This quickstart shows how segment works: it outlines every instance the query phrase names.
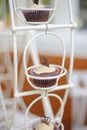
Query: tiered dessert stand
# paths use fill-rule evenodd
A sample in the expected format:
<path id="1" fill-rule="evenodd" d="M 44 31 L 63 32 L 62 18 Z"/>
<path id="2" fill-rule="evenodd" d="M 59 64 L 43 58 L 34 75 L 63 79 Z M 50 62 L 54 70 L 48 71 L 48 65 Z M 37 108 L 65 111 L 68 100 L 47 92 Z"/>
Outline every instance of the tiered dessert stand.
<path id="1" fill-rule="evenodd" d="M 42 99 L 43 100 L 44 114 L 42 115 L 49 116 L 51 120 L 55 123 L 56 121 L 60 125 L 62 130 L 64 129 L 64 127 L 62 123 L 62 119 L 64 110 L 64 107 L 66 103 L 69 91 L 69 88 L 73 86 L 72 81 L 71 82 L 73 67 L 74 51 L 74 47 L 73 30 L 76 26 L 76 24 L 74 23 L 72 15 L 71 0 L 67 0 L 67 1 L 69 16 L 70 23 L 68 24 L 50 24 L 50 22 L 55 14 L 56 8 L 57 3 L 58 5 L 58 0 L 54 0 L 50 2 L 53 4 L 49 7 L 44 9 L 37 9 L 33 8 L 33 9 L 27 7 L 25 3 L 24 2 L 22 6 L 21 4 L 23 1 L 24 0 L 20 0 L 19 2 L 16 0 L 9 0 L 10 13 L 11 17 L 11 28 L 13 39 L 14 58 L 14 87 L 13 114 L 12 120 L 10 126 L 9 124 L 9 129 L 12 130 L 32 130 L 32 124 L 38 121 L 40 121 L 40 118 L 38 117 L 32 120 L 28 120 L 28 114 L 33 105 L 37 102 Z M 57 79 L 56 83 L 52 86 L 47 88 L 41 88 L 32 83 L 31 79 L 38 79 L 38 77 L 31 76 L 28 72 L 30 69 L 36 66 L 39 66 L 40 63 L 37 64 L 39 65 L 34 64 L 34 66 L 27 67 L 27 62 L 26 60 L 29 55 L 27 55 L 27 50 L 29 53 L 29 48 L 33 41 L 34 41 L 39 37 L 43 36 L 44 34 L 47 38 L 50 34 L 58 40 L 58 44 L 61 44 L 63 51 L 62 61 L 61 65 L 53 65 L 56 66 L 60 69 L 60 73 L 56 76 L 50 77 L 51 80 L 52 79 Z M 17 50 L 17 32 L 23 32 L 30 31 L 32 30 L 40 30 L 41 32 L 36 34 L 29 40 L 24 49 L 23 56 L 23 61 L 26 78 L 30 86 L 33 87 L 34 90 L 30 91 L 19 92 L 18 83 L 18 75 Z M 14 119 L 17 108 L 17 102 L 18 98 L 25 96 L 36 95 L 34 94 L 38 94 L 41 96 L 39 96 L 34 100 L 30 103 L 26 110 L 25 115 L 25 123 L 24 127 L 16 128 L 14 126 Z M 65 43 L 63 39 L 58 33 L 55 33 L 51 30 L 55 29 L 59 29 L 61 28 L 65 28 L 65 29 L 69 28 L 70 30 L 70 44 L 71 48 L 69 68 L 69 70 L 67 73 L 67 70 L 64 65 L 65 65 L 66 52 Z M 31 11 L 33 10 L 48 11 L 50 14 L 49 18 L 45 21 L 34 21 L 36 22 L 26 21 L 26 20 L 23 14 L 23 10 Z M 56 115 L 53 114 L 53 112 L 49 99 L 49 97 L 56 98 L 60 103 L 60 107 Z M 59 85 L 58 83 L 61 77 L 62 77 L 67 74 L 68 73 L 67 84 Z M 54 92 L 60 90 L 62 90 L 65 89 L 65 94 L 64 92 L 63 100 L 58 94 L 54 94 Z M 31 57 L 34 59 L 38 59 L 38 55 L 36 53 Z M 18 25 L 16 22 L 16 18 L 18 18 L 20 22 L 19 23 Z M 45 77 L 40 77 L 40 80 L 43 80 L 44 78 Z M 50 78 L 46 76 L 45 80 L 47 80 Z M 50 29 L 51 31 L 51 32 L 49 31 Z M 20 2 L 20 6 L 19 4 Z"/>

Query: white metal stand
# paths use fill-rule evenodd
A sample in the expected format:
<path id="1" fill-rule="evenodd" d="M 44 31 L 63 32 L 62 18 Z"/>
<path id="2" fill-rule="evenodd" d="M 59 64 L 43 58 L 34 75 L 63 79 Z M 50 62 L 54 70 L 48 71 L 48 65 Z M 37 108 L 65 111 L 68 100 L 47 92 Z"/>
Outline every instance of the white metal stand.
<path id="1" fill-rule="evenodd" d="M 7 113 L 6 109 L 5 102 L 2 90 L 1 85 L 0 86 L 0 99 L 2 107 L 4 112 L 5 120 L 5 124 L 7 127 L 8 129 L 9 126 L 9 122 Z"/>
<path id="2" fill-rule="evenodd" d="M 20 25 L 20 26 L 15 23 L 15 12 L 13 0 L 9 0 L 10 13 L 11 17 L 11 28 L 13 40 L 14 63 L 14 93 L 13 110 L 13 115 L 11 125 L 9 127 L 10 130 L 16 129 L 20 130 L 24 129 L 28 130 L 27 123 L 28 122 L 26 122 L 29 109 L 34 105 L 34 103 L 41 99 L 43 99 L 43 103 L 44 107 L 48 108 L 50 110 L 44 109 L 45 113 L 45 114 L 49 114 L 49 116 L 55 120 L 56 120 L 61 123 L 63 114 L 64 107 L 66 103 L 69 91 L 69 88 L 73 86 L 71 79 L 72 79 L 73 64 L 74 52 L 74 43 L 73 34 L 73 30 L 76 26 L 76 23 L 74 23 L 72 14 L 71 1 L 72 0 L 67 0 L 67 2 L 69 13 L 69 17 L 70 23 L 66 24 L 58 25 L 60 24 L 56 25 L 48 23 L 44 24 L 37 25 L 21 24 Z M 56 87 L 48 89 L 48 90 L 42 89 L 44 90 L 36 89 L 35 87 L 35 90 L 24 92 L 19 92 L 18 89 L 18 71 L 17 54 L 17 32 L 21 31 L 36 30 L 41 30 L 45 31 L 46 30 L 59 29 L 61 28 L 65 28 L 65 29 L 69 28 L 70 30 L 70 44 L 71 48 L 69 70 L 68 75 L 67 84 L 62 85 L 58 86 L 56 83 Z M 35 94 L 39 94 L 43 95 L 37 98 L 30 104 L 29 105 L 26 112 L 25 117 L 25 126 L 22 128 L 14 128 L 14 123 L 15 115 L 17 107 L 17 99 L 21 97 L 26 96 L 34 95 Z M 50 104 L 49 100 L 49 96 L 56 97 L 61 103 L 62 104 L 59 110 L 55 116 L 54 117 L 53 111 Z M 63 99 L 57 95 L 53 94 L 54 91 L 60 90 L 64 89 L 66 90 L 64 95 Z M 35 59 L 34 56 L 38 59 L 38 54 L 35 53 L 32 58 Z M 32 86 L 31 82 L 28 83 Z M 64 62 L 63 65 L 62 67 L 64 67 Z M 25 66 L 25 70 L 26 70 L 26 66 Z M 64 129 L 62 126 L 62 130 Z M 24 61 L 24 66 L 25 64 L 25 62 Z M 26 47 L 28 45 L 27 43 Z M 65 58 L 65 53 L 64 56 Z M 58 77 L 59 78 L 62 76 Z M 51 92 L 52 94 L 50 94 Z M 65 52 L 65 49 L 64 50 Z"/>
<path id="3" fill-rule="evenodd" d="M 77 129 L 83 130 L 87 129 L 87 125 L 85 125 L 85 122 L 87 110 L 87 92 L 86 94 L 87 90 L 87 71 L 85 70 L 74 70 L 73 75 L 72 77 L 74 86 L 72 91 L 70 92 L 72 101 L 72 130 L 79 130 Z M 82 104 L 82 108 L 81 106 Z"/>

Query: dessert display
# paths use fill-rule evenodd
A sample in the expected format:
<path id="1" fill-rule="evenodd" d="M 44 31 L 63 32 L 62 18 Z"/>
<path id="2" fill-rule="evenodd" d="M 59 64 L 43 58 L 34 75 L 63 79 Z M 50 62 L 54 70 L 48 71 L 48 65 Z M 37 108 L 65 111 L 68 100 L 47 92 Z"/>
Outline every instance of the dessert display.
<path id="1" fill-rule="evenodd" d="M 13 24 L 12 29 L 14 29 L 10 31 L 12 31 L 14 48 L 14 70 L 15 68 L 14 81 L 15 85 L 14 86 L 14 95 L 15 99 L 13 103 L 14 104 L 15 102 L 15 105 L 13 105 L 13 109 L 15 109 L 15 110 L 12 116 L 15 116 L 16 112 L 15 106 L 17 102 L 17 98 L 19 97 L 35 95 L 34 100 L 28 105 L 26 109 L 25 110 L 25 106 L 23 106 L 25 113 L 25 119 L 23 116 L 24 124 L 23 129 L 32 130 L 64 130 L 64 126 L 61 122 L 64 111 L 65 104 L 67 100 L 68 94 L 69 91 L 65 91 L 62 96 L 58 95 L 58 93 L 53 94 L 55 93 L 53 92 L 60 90 L 68 89 L 72 86 L 71 75 L 72 77 L 73 61 L 74 56 L 73 53 L 73 37 L 72 32 L 74 27 L 76 27 L 76 24 L 71 22 L 73 21 L 72 15 L 71 2 L 67 0 L 67 6 L 69 10 L 68 12 L 69 14 L 69 20 L 71 25 L 64 24 L 54 24 L 53 21 L 51 26 L 47 26 L 49 22 L 53 17 L 56 11 L 56 7 L 57 3 L 53 4 L 56 0 L 50 1 L 50 6 L 41 5 L 38 0 L 32 0 L 33 4 L 26 7 L 26 3 L 23 3 L 22 0 L 19 5 L 18 7 L 17 3 L 17 0 L 13 0 L 13 1 L 9 2 L 10 6 L 11 20 Z M 29 59 L 33 61 L 38 61 L 37 58 L 39 58 L 39 54 L 36 51 L 35 48 L 31 48 L 36 52 L 32 55 L 29 47 L 33 40 L 34 40 L 35 43 L 35 38 L 39 37 L 37 36 L 41 36 L 44 34 L 50 34 L 57 37 L 58 39 L 58 44 L 62 44 L 58 46 L 58 50 L 60 46 L 60 50 L 58 54 L 62 51 L 61 61 L 62 65 L 49 64 L 47 59 L 45 58 L 47 57 L 43 57 L 42 64 L 31 66 L 30 65 Z M 31 86 L 35 89 L 34 90 L 28 89 L 30 90 L 24 91 L 20 91 L 20 93 L 17 91 L 18 87 L 17 83 L 18 77 L 17 54 L 16 55 L 17 47 L 17 34 L 16 36 L 17 31 L 28 31 L 26 39 L 29 42 L 25 45 L 25 49 L 23 49 L 24 52 L 23 59 L 26 79 L 29 84 L 29 87 Z M 64 67 L 66 55 L 66 46 L 64 40 L 66 41 L 66 39 L 62 38 L 60 31 L 60 30 L 64 28 L 70 28 L 70 39 L 71 50 L 70 59 L 69 66 L 70 64 L 69 72 L 66 84 L 61 84 L 63 85 L 58 84 L 59 79 L 66 74 L 67 71 Z M 43 99 L 41 103 L 41 108 L 43 108 L 44 113 L 48 115 L 48 114 L 54 119 L 51 119 L 47 117 L 42 117 L 42 118 L 38 120 L 39 117 L 35 117 L 33 120 L 31 117 L 29 119 L 29 111 L 34 104 L 41 99 Z M 56 114 L 55 116 L 55 110 L 53 106 L 55 101 L 50 104 L 50 101 L 49 96 L 54 97 L 58 99 L 58 105 L 60 105 Z M 25 23 L 22 27 L 19 21 L 17 26 L 15 14 L 18 16 L 21 21 Z M 38 26 L 29 26 L 27 27 L 26 23 L 31 23 L 35 24 L 44 23 L 45 26 L 42 25 Z M 55 46 L 54 43 L 55 41 L 47 38 L 46 44 L 47 43 L 49 42 L 54 44 L 52 45 Z M 41 113 L 41 109 L 40 109 L 38 104 L 36 104 L 36 108 L 33 110 L 38 111 L 40 110 L 40 114 Z M 55 29 L 59 29 L 57 33 L 53 32 L 50 32 L 50 30 Z M 29 32 L 29 30 L 33 30 L 38 34 L 33 36 L 32 31 Z M 8 127 L 14 129 L 14 124 L 12 124 Z M 41 40 L 38 39 L 37 38 L 36 43 L 39 41 L 40 44 Z M 41 33 L 37 33 L 37 30 L 41 30 Z M 54 5 L 54 9 L 50 8 Z M 14 7 L 13 4 L 14 1 L 16 1 L 14 4 Z M 23 6 L 20 6 L 21 3 L 22 3 Z M 6 120 L 8 124 L 8 120 L 6 119 Z M 29 38 L 28 40 L 28 36 L 29 34 Z M 43 29 L 44 32 L 42 32 Z M 40 52 L 42 51 L 41 49 Z M 14 123 L 14 118 L 13 121 Z M 17 128 L 20 129 L 22 128 Z M 49 17 L 49 21 L 48 20 Z"/>
<path id="2" fill-rule="evenodd" d="M 48 7 L 41 4 L 39 4 L 39 0 L 33 0 L 33 4 L 30 5 L 28 10 L 27 8 L 26 10 L 24 9 L 21 10 L 27 22 L 46 22 L 48 20 L 49 14 L 49 10 L 45 10 L 47 7 L 48 9 Z"/>
<path id="3" fill-rule="evenodd" d="M 57 77 L 60 71 L 60 70 L 57 66 L 49 64 L 47 59 L 45 58 L 47 57 L 43 57 L 42 64 L 38 66 L 34 66 L 36 67 L 30 69 L 30 74 L 35 77 L 36 77 L 38 78 L 33 78 L 34 84 L 39 87 L 45 88 L 54 86 L 56 83 Z"/>
<path id="4" fill-rule="evenodd" d="M 33 130 L 62 130 L 62 125 L 61 125 L 57 122 L 51 122 L 50 118 L 48 117 L 43 117 L 40 122 L 38 122 L 33 126 Z"/>

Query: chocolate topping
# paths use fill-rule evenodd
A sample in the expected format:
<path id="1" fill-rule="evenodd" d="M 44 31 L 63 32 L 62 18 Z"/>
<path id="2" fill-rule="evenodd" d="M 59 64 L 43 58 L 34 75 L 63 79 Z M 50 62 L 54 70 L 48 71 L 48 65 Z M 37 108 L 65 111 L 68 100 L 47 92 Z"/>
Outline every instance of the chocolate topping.
<path id="1" fill-rule="evenodd" d="M 38 5 L 39 1 L 40 0 L 33 0 L 33 4 L 34 3 Z"/>
<path id="2" fill-rule="evenodd" d="M 45 124 L 49 125 L 51 121 L 50 118 L 50 117 L 45 116 L 44 119 L 41 120 L 42 123 L 47 123 Z"/>
<path id="3" fill-rule="evenodd" d="M 48 59 L 44 56 L 42 58 L 42 65 L 49 67 Z"/>

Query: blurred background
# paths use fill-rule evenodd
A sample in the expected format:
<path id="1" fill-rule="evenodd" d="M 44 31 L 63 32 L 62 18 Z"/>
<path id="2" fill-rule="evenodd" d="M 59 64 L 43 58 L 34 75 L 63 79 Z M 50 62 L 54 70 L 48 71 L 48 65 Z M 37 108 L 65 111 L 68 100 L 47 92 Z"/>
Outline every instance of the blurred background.
<path id="1" fill-rule="evenodd" d="M 77 28 L 75 28 L 74 33 L 74 65 L 72 79 L 74 86 L 74 87 L 70 89 L 69 96 L 66 104 L 63 118 L 63 122 L 65 127 L 65 130 L 87 130 L 87 0 L 71 0 L 72 4 L 73 16 L 74 21 L 77 23 Z M 4 96 L 5 98 L 12 97 L 13 97 L 13 86 L 14 78 L 13 73 L 14 69 L 13 60 L 13 45 L 11 29 L 11 20 L 10 16 L 8 0 L 0 0 L 0 83 L 2 87 Z M 17 39 L 18 69 L 18 86 L 21 86 L 19 91 L 23 91 L 32 90 L 32 89 L 28 84 L 25 77 L 24 73 L 22 55 L 23 57 L 23 51 L 26 44 L 30 37 L 32 37 L 31 32 L 33 35 L 39 31 L 28 31 L 26 32 L 19 32 L 18 35 Z M 51 38 L 45 39 L 50 42 L 50 47 L 47 41 L 44 42 L 42 38 L 41 37 L 39 41 L 43 44 L 38 44 L 38 45 L 34 43 L 33 44 L 31 48 L 31 54 L 32 56 L 34 51 L 37 55 L 38 51 L 41 57 L 44 53 L 51 59 L 51 62 L 56 63 L 54 64 L 60 63 L 62 58 L 62 54 L 60 48 L 57 51 L 56 44 L 51 44 L 55 41 L 49 39 Z M 65 24 L 69 23 L 69 17 L 67 5 L 67 0 L 58 0 L 56 13 L 54 17 L 51 22 L 51 23 L 60 24 Z M 70 30 L 60 29 L 59 30 L 55 29 L 54 31 L 59 33 L 63 38 L 65 41 L 66 45 L 66 59 L 65 66 L 68 70 L 69 66 L 69 62 L 70 58 L 69 59 L 71 48 L 69 35 L 70 37 Z M 36 97 L 31 95 L 31 99 L 27 96 L 23 98 L 24 103 L 27 105 Z M 36 54 L 36 59 L 30 59 L 29 64 L 32 64 L 34 61 L 36 65 L 39 61 Z M 40 115 L 42 114 L 42 108 L 39 107 L 40 111 L 37 113 L 37 109 L 33 109 L 32 111 L 36 113 Z M 64 77 L 60 82 L 60 84 L 62 84 L 66 82 L 66 77 Z M 56 107 L 56 103 L 53 101 L 55 107 L 54 108 L 54 113 L 55 113 L 57 109 Z M 4 117 L 1 113 L 0 116 L 0 120 L 1 122 Z M 16 18 L 18 25 L 22 23 Z M 58 91 L 57 93 L 61 95 L 64 93 L 61 90 L 60 94 Z M 2 106 L 0 106 L 0 114 L 2 111 Z M 21 117 L 22 117 L 22 113 L 17 115 Z M 21 5 L 21 0 L 19 2 Z"/>

